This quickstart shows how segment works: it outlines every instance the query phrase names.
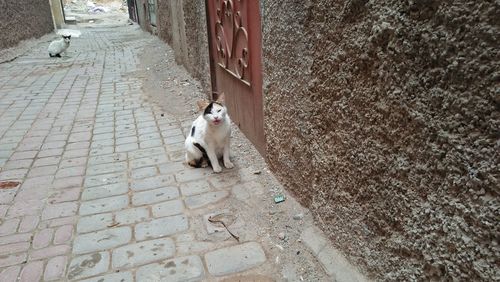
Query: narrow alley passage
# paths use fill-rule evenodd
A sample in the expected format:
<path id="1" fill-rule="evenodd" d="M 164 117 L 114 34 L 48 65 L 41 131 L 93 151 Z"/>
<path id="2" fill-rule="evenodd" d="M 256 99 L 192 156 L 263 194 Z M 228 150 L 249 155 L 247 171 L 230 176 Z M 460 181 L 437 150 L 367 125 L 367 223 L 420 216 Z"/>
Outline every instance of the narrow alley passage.
<path id="1" fill-rule="evenodd" d="M 73 39 L 67 55 L 60 59 L 49 58 L 46 52 L 47 42 L 42 42 L 29 52 L 11 62 L 0 64 L 0 186 L 0 240 L 0 281 L 162 281 L 231 281 L 237 277 L 246 281 L 328 281 L 327 273 L 342 264 L 331 265 L 333 255 L 325 253 L 320 264 L 315 257 L 326 246 L 326 241 L 311 231 L 312 219 L 290 196 L 285 203 L 275 204 L 272 200 L 273 193 L 282 189 L 263 166 L 244 159 L 240 152 L 249 144 L 242 141 L 232 142 L 236 168 L 214 175 L 210 169 L 192 169 L 185 166 L 183 148 L 185 129 L 196 116 L 192 105 L 184 104 L 179 98 L 165 99 L 159 104 L 145 93 L 148 83 L 155 83 L 140 60 L 141 53 L 147 51 L 150 58 L 165 53 L 168 61 L 165 65 L 152 64 L 151 68 L 164 69 L 177 77 L 168 77 L 170 93 L 190 95 L 192 101 L 202 96 L 191 79 L 175 63 L 165 44 L 134 26 L 124 26 L 82 28 L 80 37 Z M 209 216 L 215 216 L 240 238 L 238 242 L 222 225 L 208 222 Z M 187 90 L 179 89 L 178 81 L 191 81 Z"/>

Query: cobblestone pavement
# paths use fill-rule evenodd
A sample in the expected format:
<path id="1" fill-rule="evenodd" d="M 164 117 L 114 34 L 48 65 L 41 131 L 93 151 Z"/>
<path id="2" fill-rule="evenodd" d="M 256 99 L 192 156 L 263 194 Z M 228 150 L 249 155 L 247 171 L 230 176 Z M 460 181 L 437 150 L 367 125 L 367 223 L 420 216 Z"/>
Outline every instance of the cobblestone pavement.
<path id="1" fill-rule="evenodd" d="M 244 202 L 255 193 L 262 193 L 264 189 L 249 169 L 241 167 L 216 175 L 208 169 L 189 169 L 183 163 L 184 123 L 164 116 L 159 106 L 147 100 L 141 91 L 141 79 L 131 74 L 137 70 L 139 53 L 142 46 L 152 40 L 135 26 L 83 29 L 81 37 L 73 39 L 69 55 L 60 59 L 49 58 L 43 44 L 12 62 L 0 65 L 0 183 L 7 187 L 0 188 L 0 281 L 192 281 L 205 280 L 212 281 L 243 274 L 259 275 L 258 281 L 274 277 L 275 253 L 259 239 L 258 228 L 231 215 L 235 208 L 227 204 L 231 197 Z M 207 220 L 210 215 L 222 216 L 235 231 L 247 229 L 237 243 L 221 225 L 210 224 Z"/>

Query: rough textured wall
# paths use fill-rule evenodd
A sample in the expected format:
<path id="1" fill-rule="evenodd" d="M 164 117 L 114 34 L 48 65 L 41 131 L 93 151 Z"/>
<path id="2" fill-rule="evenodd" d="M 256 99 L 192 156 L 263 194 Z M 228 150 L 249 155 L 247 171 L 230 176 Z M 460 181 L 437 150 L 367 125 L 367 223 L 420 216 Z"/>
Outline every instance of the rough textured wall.
<path id="1" fill-rule="evenodd" d="M 198 79 L 201 83 L 203 89 L 209 94 L 211 90 L 210 81 L 209 52 L 206 22 L 205 5 L 204 1 L 194 0 L 158 0 L 158 18 L 159 36 L 173 48 L 177 63 L 182 64 L 192 76 Z"/>
<path id="2" fill-rule="evenodd" d="M 183 0 L 183 10 L 184 14 L 187 49 L 187 59 L 183 63 L 187 70 L 196 78 L 200 81 L 204 90 L 209 91 L 211 88 L 210 81 L 209 55 L 206 16 L 204 1 L 194 0 Z"/>
<path id="3" fill-rule="evenodd" d="M 8 0 L 4 1 L 0 1 L 0 49 L 2 49 L 14 46 L 20 41 L 44 35 L 50 32 L 54 29 L 52 17 L 49 2 L 48 0 Z"/>
<path id="4" fill-rule="evenodd" d="M 157 20 L 158 32 L 158 36 L 168 44 L 172 45 L 172 30 L 171 7 L 171 0 L 157 0 L 157 13 L 158 15 Z"/>
<path id="5" fill-rule="evenodd" d="M 355 263 L 380 280 L 451 280 L 472 281 L 500 279 L 499 220 L 499 167 L 500 83 L 499 29 L 500 9 L 498 1 L 450 1 L 424 0 L 420 1 L 316 0 L 286 0 L 282 1 L 263 1 L 263 52 L 265 71 L 265 118 L 269 163 L 285 185 L 309 207 L 334 244 Z"/>

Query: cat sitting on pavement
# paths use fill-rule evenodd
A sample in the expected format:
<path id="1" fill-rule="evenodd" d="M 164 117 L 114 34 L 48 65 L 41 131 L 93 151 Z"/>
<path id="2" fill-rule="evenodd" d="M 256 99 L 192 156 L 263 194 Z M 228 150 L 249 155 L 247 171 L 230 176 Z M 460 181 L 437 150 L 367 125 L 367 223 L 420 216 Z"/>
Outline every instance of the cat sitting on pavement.
<path id="1" fill-rule="evenodd" d="M 61 57 L 61 53 L 63 52 L 69 47 L 70 43 L 71 35 L 62 35 L 62 38 L 57 40 L 52 41 L 49 45 L 48 50 L 50 58 L 51 57 Z"/>
<path id="2" fill-rule="evenodd" d="M 219 173 L 222 169 L 218 161 L 222 157 L 224 166 L 229 169 L 235 167 L 230 160 L 230 145 L 231 121 L 227 113 L 227 110 L 223 103 L 224 97 L 222 93 L 216 101 L 198 101 L 198 108 L 204 112 L 193 122 L 188 136 L 185 141 L 186 155 L 186 160 L 188 164 L 194 167 L 206 167 L 209 163 L 212 167 L 214 172 Z"/>

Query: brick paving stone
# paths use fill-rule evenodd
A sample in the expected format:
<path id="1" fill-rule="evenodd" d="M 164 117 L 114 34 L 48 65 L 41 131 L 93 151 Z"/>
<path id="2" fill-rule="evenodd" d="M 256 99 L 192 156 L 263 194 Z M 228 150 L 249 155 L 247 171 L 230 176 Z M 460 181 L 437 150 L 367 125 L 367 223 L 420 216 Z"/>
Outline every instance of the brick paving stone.
<path id="1" fill-rule="evenodd" d="M 63 155 L 64 149 L 60 148 L 56 149 L 41 149 L 43 150 L 39 152 L 37 157 L 39 158 L 50 157 L 59 157 Z"/>
<path id="2" fill-rule="evenodd" d="M 136 143 L 130 143 L 126 144 L 118 145 L 115 147 L 115 151 L 118 152 L 127 152 L 135 150 L 139 148 L 139 145 Z"/>
<path id="3" fill-rule="evenodd" d="M 100 230 L 105 229 L 112 225 L 113 223 L 113 217 L 111 213 L 104 213 L 102 214 L 97 214 L 80 218 L 78 221 L 77 230 L 78 233 L 86 233 Z M 116 220 L 120 222 L 118 219 Z"/>
<path id="4" fill-rule="evenodd" d="M 52 240 L 53 233 L 53 229 L 44 229 L 39 231 L 34 235 L 32 245 L 34 249 L 38 249 L 43 248 L 48 246 Z"/>
<path id="5" fill-rule="evenodd" d="M 96 156 L 107 154 L 110 154 L 114 152 L 114 146 L 99 146 L 101 147 L 94 148 L 90 150 L 89 156 L 93 157 Z"/>
<path id="6" fill-rule="evenodd" d="M 131 272 L 121 272 L 117 273 L 113 273 L 101 276 L 99 276 L 83 280 L 78 281 L 80 282 L 117 282 L 115 281 L 124 282 L 132 282 L 134 281 L 133 276 Z"/>
<path id="7" fill-rule="evenodd" d="M 62 160 L 60 164 L 59 165 L 60 168 L 66 168 L 78 166 L 85 166 L 87 162 L 88 157 L 80 157 L 78 158 L 66 159 Z"/>
<path id="8" fill-rule="evenodd" d="M 74 224 L 77 222 L 78 218 L 77 216 L 69 216 L 71 217 L 57 218 L 53 219 L 49 221 L 48 220 L 49 227 L 55 227 L 70 224 Z M 45 224 L 47 223 L 46 221 Z"/>
<path id="9" fill-rule="evenodd" d="M 157 148 L 140 149 L 129 153 L 129 158 L 132 159 L 139 159 L 153 156 L 158 155 L 165 155 L 166 153 L 164 148 L 160 147 L 155 147 Z"/>
<path id="10" fill-rule="evenodd" d="M 228 196 L 230 194 L 226 191 L 216 191 L 214 192 L 210 192 L 193 196 L 187 197 L 185 200 L 186 207 L 190 209 L 195 209 L 203 207 L 212 204 L 214 204 L 220 201 Z"/>
<path id="11" fill-rule="evenodd" d="M 32 235 L 31 233 L 25 233 L 23 234 L 17 234 L 6 236 L 0 237 L 0 245 L 15 243 L 20 242 L 26 242 L 30 240 Z"/>
<path id="12" fill-rule="evenodd" d="M 127 169 L 127 163 L 123 162 L 113 162 L 115 163 L 106 164 L 92 165 L 87 168 L 87 174 L 90 175 L 103 174 L 119 172 L 126 171 Z"/>
<path id="13" fill-rule="evenodd" d="M 90 147 L 90 142 L 86 141 L 81 141 L 79 142 L 69 143 L 66 147 L 67 150 L 86 149 Z"/>
<path id="14" fill-rule="evenodd" d="M 30 168 L 33 161 L 32 159 L 22 159 L 20 160 L 10 160 L 4 165 L 3 166 L 3 170 L 11 170 L 22 169 L 26 169 Z"/>
<path id="15" fill-rule="evenodd" d="M 34 260 L 48 258 L 61 255 L 66 254 L 71 250 L 70 246 L 64 245 L 60 245 L 56 246 L 51 246 L 41 249 L 36 250 L 31 252 L 30 256 L 30 260 Z"/>
<path id="16" fill-rule="evenodd" d="M 20 222 L 20 220 L 19 218 L 16 218 L 12 219 L 8 219 L 2 222 L 3 221 L 0 221 L 1 225 L 0 226 L 0 236 L 4 236 L 13 234 L 15 233 Z"/>
<path id="17" fill-rule="evenodd" d="M 157 176 L 133 181 L 131 184 L 131 189 L 135 191 L 141 191 L 153 189 L 167 186 L 174 183 L 174 178 L 170 175 L 159 175 L 161 176 Z"/>
<path id="18" fill-rule="evenodd" d="M 39 222 L 39 216 L 26 216 L 24 217 L 23 217 L 19 226 L 18 232 L 22 233 L 31 231 L 35 229 Z"/>
<path id="19" fill-rule="evenodd" d="M 32 166 L 34 167 L 45 166 L 55 165 L 59 164 L 61 157 L 57 156 L 50 156 L 52 157 L 39 158 L 36 160 L 34 162 Z"/>
<path id="20" fill-rule="evenodd" d="M 17 266 L 13 266 L 6 268 L 2 271 L 0 271 L 0 281 L 5 282 L 15 282 L 19 281 L 17 279 L 21 269 L 21 267 L 16 265 Z"/>
<path id="21" fill-rule="evenodd" d="M 81 157 L 85 157 L 89 155 L 89 151 L 91 151 L 87 148 L 83 148 L 85 149 L 81 149 L 69 150 L 65 151 L 63 155 L 63 159 L 72 159 Z"/>
<path id="22" fill-rule="evenodd" d="M 64 178 L 78 176 L 83 176 L 85 173 L 86 166 L 76 166 L 74 167 L 70 167 L 59 169 L 55 175 L 56 178 Z"/>
<path id="23" fill-rule="evenodd" d="M 82 215 L 87 215 L 119 210 L 124 208 L 128 206 L 129 202 L 128 195 L 120 195 L 122 196 L 117 196 L 88 201 L 82 202 L 80 207 L 79 214 Z"/>
<path id="24" fill-rule="evenodd" d="M 10 160 L 15 160 L 30 159 L 34 159 L 38 152 L 39 151 L 22 151 L 14 153 L 10 156 Z"/>
<path id="25" fill-rule="evenodd" d="M 182 195 L 186 196 L 190 196 L 207 192 L 211 190 L 209 183 L 205 180 L 197 180 L 199 181 L 194 181 L 181 184 L 180 188 Z"/>
<path id="26" fill-rule="evenodd" d="M 187 182 L 195 180 L 204 179 L 211 175 L 213 173 L 210 168 L 202 169 L 197 169 L 191 168 L 183 171 L 177 172 L 175 175 L 177 181 L 180 182 Z"/>
<path id="27" fill-rule="evenodd" d="M 261 245 L 255 242 L 249 242 L 243 244 L 219 249 L 205 254 L 205 259 L 208 270 L 212 275 L 220 276 L 243 271 L 253 268 L 260 265 L 266 261 L 266 257 Z"/>
<path id="28" fill-rule="evenodd" d="M 160 139 L 156 139 L 154 140 L 150 140 L 142 141 L 139 143 L 139 147 L 142 149 L 155 147 L 160 146 L 163 144 L 162 140 Z"/>
<path id="29" fill-rule="evenodd" d="M 135 136 L 131 136 L 127 137 L 117 138 L 115 143 L 117 144 L 115 145 L 121 145 L 131 143 L 137 143 L 138 141 L 137 137 Z"/>
<path id="30" fill-rule="evenodd" d="M 18 180 L 23 179 L 26 175 L 28 171 L 28 169 L 15 169 L 13 170 L 5 170 L 0 172 L 0 180 Z"/>
<path id="31" fill-rule="evenodd" d="M 70 216 L 75 215 L 78 208 L 78 202 L 64 202 L 46 206 L 43 211 L 42 214 L 42 220 L 45 220 L 55 218 Z"/>
<path id="32" fill-rule="evenodd" d="M 48 175 L 52 175 L 56 172 L 58 167 L 55 165 L 51 165 L 53 166 L 46 166 L 36 167 L 31 169 L 28 174 L 28 177 L 34 177 Z"/>
<path id="33" fill-rule="evenodd" d="M 139 207 L 137 208 L 133 208 L 120 211 L 115 213 L 115 218 L 116 222 L 123 225 L 124 224 L 131 224 L 145 221 L 150 218 L 149 214 L 149 210 L 145 207 Z"/>
<path id="34" fill-rule="evenodd" d="M 5 255 L 0 257 L 0 268 L 20 264 L 26 260 L 26 253 L 14 253 L 16 254 L 11 254 Z"/>
<path id="35" fill-rule="evenodd" d="M 172 239 L 168 238 L 163 238 L 161 239 L 151 240 L 125 246 L 113 250 L 112 257 L 112 265 L 114 269 L 118 268 L 131 267 L 148 263 L 155 261 L 172 257 L 175 253 L 175 245 Z"/>
<path id="36" fill-rule="evenodd" d="M 160 155 L 150 156 L 138 159 L 133 159 L 130 161 L 130 165 L 132 169 L 135 169 L 149 166 L 156 165 L 168 162 L 168 157 L 164 154 L 158 154 Z"/>
<path id="37" fill-rule="evenodd" d="M 110 256 L 108 252 L 98 252 L 94 253 L 76 257 L 72 260 L 68 268 L 68 272 L 67 277 L 70 280 L 75 280 L 92 276 L 107 272 L 110 262 Z"/>
<path id="38" fill-rule="evenodd" d="M 132 199 L 132 203 L 137 206 L 142 205 L 155 203 L 174 199 L 179 197 L 179 193 L 177 187 L 165 187 L 167 188 L 162 188 L 141 192 L 137 192 L 133 194 Z"/>
<path id="39" fill-rule="evenodd" d="M 11 203 L 14 199 L 18 190 L 19 189 L 10 189 L 6 190 L 0 190 L 0 204 L 7 204 Z"/>
<path id="40" fill-rule="evenodd" d="M 16 253 L 28 250 L 30 246 L 31 245 L 27 242 L 22 242 L 20 243 L 15 243 L 6 245 L 2 245 L 0 248 L 0 256 Z"/>
<path id="41" fill-rule="evenodd" d="M 5 205 L 1 205 L 0 203 L 0 218 L 6 217 L 4 216 L 6 215 L 8 208 L 11 206 Z"/>
<path id="42" fill-rule="evenodd" d="M 73 254 L 81 254 L 96 251 L 108 249 L 122 245 L 131 241 L 131 231 L 130 227 L 117 227 L 113 228 L 94 232 L 85 234 L 81 234 L 76 237 L 73 244 Z"/>
<path id="43" fill-rule="evenodd" d="M 55 179 L 52 185 L 54 189 L 59 189 L 75 187 L 81 187 L 83 181 L 83 177 L 81 176 L 76 176 L 72 177 L 69 177 L 57 179 Z"/>
<path id="44" fill-rule="evenodd" d="M 45 266 L 44 279 L 45 281 L 49 281 L 58 280 L 62 278 L 64 274 L 67 262 L 67 256 L 59 256 L 57 257 L 51 258 L 47 263 L 46 268 Z"/>
<path id="45" fill-rule="evenodd" d="M 187 168 L 183 163 L 177 162 L 172 162 L 170 163 L 162 164 L 158 166 L 160 173 L 165 174 L 173 174 L 173 173 L 187 169 Z"/>
<path id="46" fill-rule="evenodd" d="M 201 281 L 205 276 L 203 263 L 199 256 L 189 256 L 187 257 L 182 257 L 143 266 L 136 271 L 136 281 Z"/>
<path id="47" fill-rule="evenodd" d="M 174 216 L 166 217 L 156 219 L 149 222 L 142 223 L 138 223 L 135 227 L 135 236 L 136 240 L 143 240 L 162 237 L 174 234 L 188 229 L 189 227 L 188 218 L 184 215 L 178 215 Z"/>
<path id="48" fill-rule="evenodd" d="M 184 211 L 184 206 L 182 201 L 180 200 L 172 200 L 174 201 L 169 201 L 153 205 L 151 207 L 152 212 L 154 217 L 158 218 L 159 217 L 164 217 L 173 215 L 180 214 Z"/>
<path id="49" fill-rule="evenodd" d="M 66 202 L 77 201 L 80 197 L 80 188 L 72 188 L 70 189 L 66 188 L 68 189 L 60 190 L 55 192 L 49 197 L 48 201 L 50 204 Z"/>
<path id="50" fill-rule="evenodd" d="M 91 200 L 96 199 L 125 194 L 128 192 L 128 183 L 124 182 L 120 183 L 115 183 L 101 186 L 97 186 L 84 189 L 82 193 L 82 200 Z"/>
<path id="51" fill-rule="evenodd" d="M 88 160 L 89 165 L 94 165 L 112 163 L 121 161 L 125 161 L 127 159 L 127 155 L 124 153 L 113 153 L 115 154 L 110 154 L 97 156 L 89 158 L 89 162 Z"/>
<path id="52" fill-rule="evenodd" d="M 53 243 L 56 245 L 68 242 L 71 238 L 73 233 L 73 226 L 71 225 L 63 225 L 65 226 L 61 226 L 57 229 L 56 230 L 54 235 L 54 239 Z"/>
<path id="53" fill-rule="evenodd" d="M 24 266 L 22 270 L 18 279 L 18 281 L 23 282 L 29 282 L 38 281 L 41 279 L 43 271 L 43 262 L 41 261 L 33 261 L 35 262 L 30 262 Z"/>
<path id="54" fill-rule="evenodd" d="M 141 179 L 143 178 L 155 176 L 157 173 L 157 169 L 155 166 L 151 166 L 149 167 L 145 167 L 137 169 L 132 170 L 131 173 L 131 177 L 135 179 Z"/>

